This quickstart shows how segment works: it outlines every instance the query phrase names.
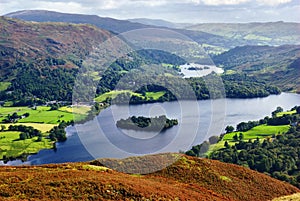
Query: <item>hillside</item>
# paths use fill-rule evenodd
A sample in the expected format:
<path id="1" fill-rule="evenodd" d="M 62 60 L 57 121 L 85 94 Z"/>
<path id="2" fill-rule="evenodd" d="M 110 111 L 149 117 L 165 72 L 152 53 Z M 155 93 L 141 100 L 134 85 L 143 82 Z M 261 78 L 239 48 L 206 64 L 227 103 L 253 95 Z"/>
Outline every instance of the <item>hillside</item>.
<path id="1" fill-rule="evenodd" d="M 247 46 L 237 47 L 212 58 L 216 65 L 221 66 L 226 70 L 233 72 L 241 72 L 245 73 L 249 75 L 257 75 L 270 83 L 276 84 L 278 86 L 287 91 L 296 91 L 300 92 L 300 82 L 299 78 L 300 74 L 299 62 L 300 54 L 300 45 L 285 45 L 283 46 L 274 47 L 272 46 Z"/>
<path id="2" fill-rule="evenodd" d="M 288 182 L 293 185 L 299 188 L 300 186 L 300 173 L 299 169 L 300 159 L 298 154 L 300 150 L 299 146 L 300 140 L 300 106 L 296 106 L 288 111 L 284 111 L 280 106 L 272 113 L 272 117 L 267 117 L 255 121 L 241 122 L 236 126 L 236 130 L 231 126 L 226 127 L 226 132 L 219 137 L 210 139 L 209 142 L 205 142 L 200 145 L 193 146 L 191 150 L 187 151 L 186 154 L 192 156 L 203 156 L 212 159 L 243 166 L 259 172 L 264 173 L 282 181 Z"/>
<path id="3" fill-rule="evenodd" d="M 91 24 L 96 26 L 102 29 L 105 29 L 117 33 L 127 32 L 132 30 L 148 28 L 156 28 L 161 29 L 161 26 L 146 25 L 141 23 L 133 22 L 125 20 L 120 20 L 109 18 L 100 17 L 95 15 L 86 15 L 76 14 L 60 13 L 51 11 L 41 10 L 25 10 L 23 11 L 19 11 L 5 15 L 5 16 L 24 20 L 28 21 L 47 22 L 57 22 L 80 23 Z M 163 28 L 165 29 L 179 33 L 184 35 L 188 37 L 202 45 L 205 50 L 212 53 L 217 52 L 221 52 L 239 45 L 242 41 L 212 34 L 208 33 L 204 31 L 198 31 L 181 29 L 169 28 Z"/>
<path id="4" fill-rule="evenodd" d="M 62 22 L 80 24 L 91 24 L 96 26 L 100 28 L 112 31 L 116 33 L 120 33 L 136 29 L 149 28 L 149 26 L 143 24 L 131 22 L 130 21 L 113 19 L 113 18 L 100 17 L 96 15 L 73 14 L 54 12 L 55 11 L 37 10 L 23 10 L 25 11 L 20 11 L 8 14 L 5 16 L 20 19 L 28 21 L 45 22 Z"/>
<path id="5" fill-rule="evenodd" d="M 74 83 L 74 78 L 82 64 L 83 59 L 92 51 L 94 46 L 98 46 L 101 42 L 113 36 L 109 31 L 102 30 L 90 25 L 82 25 L 58 23 L 41 23 L 27 22 L 5 17 L 0 17 L 0 32 L 2 33 L 0 37 L 0 52 L 1 56 L 0 65 L 0 83 L 5 86 L 0 92 L 0 100 L 7 100 L 30 101 L 34 96 L 38 98 L 45 98 L 49 100 L 59 100 L 66 101 L 71 100 Z"/>
<path id="6" fill-rule="evenodd" d="M 25 63 L 33 62 L 38 63 L 39 67 L 48 66 L 62 66 L 60 67 L 74 68 L 78 67 L 76 60 L 72 62 L 72 59 L 84 58 L 92 49 L 92 46 L 100 43 L 112 36 L 108 31 L 98 29 L 90 25 L 81 25 L 58 23 L 35 23 L 22 21 L 15 19 L 3 17 L 0 17 L 0 33 L 1 31 L 0 42 L 1 58 L 0 63 L 1 77 L 5 76 L 4 71 L 8 74 L 12 71 L 6 70 L 17 63 L 27 62 Z M 61 60 L 68 60 L 68 62 Z"/>
<path id="7" fill-rule="evenodd" d="M 170 166 L 160 171 L 146 175 L 121 173 L 101 166 L 100 162 L 62 164 L 39 166 L 7 167 L 1 167 L 0 172 L 0 195 L 7 200 L 17 200 L 21 199 L 40 200 L 129 200 L 197 200 L 214 200 L 218 201 L 231 200 L 231 201 L 270 200 L 274 198 L 299 192 L 297 188 L 264 175 L 238 166 L 205 159 L 194 158 L 186 156 L 182 156 L 179 160 Z M 129 160 L 134 164 L 143 159 L 143 157 L 137 157 Z M 152 156 L 153 162 L 157 159 L 168 154 Z"/>
<path id="8" fill-rule="evenodd" d="M 177 24 L 167 21 L 158 19 L 154 19 L 140 18 L 135 18 L 133 19 L 128 19 L 128 21 L 136 23 L 140 23 L 142 24 L 154 26 L 158 26 L 172 28 L 177 28 Z"/>
<path id="9" fill-rule="evenodd" d="M 278 22 L 256 23 L 213 23 L 197 24 L 186 28 L 188 29 L 198 31 L 204 31 L 208 33 L 214 34 L 225 37 L 238 39 L 246 41 L 250 45 L 270 45 L 275 46 L 273 45 L 295 44 L 299 44 L 300 38 L 299 29 L 300 31 L 300 23 L 295 23 L 283 22 Z"/>
<path id="10" fill-rule="evenodd" d="M 184 59 L 174 54 L 168 52 L 157 50 L 142 50 L 131 53 L 124 57 L 119 58 L 112 62 L 109 69 L 108 67 L 104 73 L 104 66 L 99 64 L 91 65 L 83 61 L 90 57 L 103 57 L 107 54 L 102 54 L 92 55 L 94 47 L 99 47 L 103 41 L 113 36 L 110 32 L 100 29 L 91 25 L 77 24 L 72 24 L 53 22 L 42 23 L 38 22 L 28 22 L 6 17 L 0 17 L 0 30 L 3 34 L 0 37 L 0 52 L 2 56 L 0 63 L 0 100 L 12 103 L 9 105 L 20 106 L 38 104 L 44 104 L 45 102 L 54 100 L 71 102 L 72 98 L 75 80 L 78 72 L 85 72 L 89 71 L 91 73 L 84 73 L 84 78 L 78 81 L 76 86 L 86 86 L 89 79 L 90 86 L 95 85 L 97 96 L 115 89 L 117 84 L 122 85 L 125 89 L 129 90 L 134 86 L 130 84 L 133 79 L 141 83 L 145 80 L 153 79 L 153 83 L 172 82 L 174 86 L 183 80 L 180 75 L 178 66 L 187 62 Z M 228 94 L 228 96 L 233 98 L 244 97 L 263 97 L 273 94 L 279 94 L 279 90 L 267 84 L 256 79 L 248 79 L 246 76 L 226 76 L 222 78 L 229 81 L 225 83 L 226 92 L 235 87 L 235 94 Z M 203 79 L 197 78 L 187 80 L 194 88 L 198 99 L 206 99 L 210 97 L 208 91 Z M 169 93 L 165 93 L 163 89 L 156 86 L 152 86 L 144 89 L 140 89 L 140 92 L 158 92 L 162 93 L 158 101 L 165 101 L 174 100 L 174 96 Z M 91 101 L 95 96 L 88 100 L 89 95 L 95 95 L 95 91 L 83 90 L 80 102 Z M 138 96 L 132 100 L 136 103 L 143 103 L 146 101 L 155 101 L 150 98 Z M 147 43 L 158 45 L 163 43 L 155 37 L 148 37 Z M 117 55 L 119 42 L 116 42 L 113 48 L 109 48 L 109 54 L 116 53 Z M 143 69 L 145 73 L 141 73 L 132 70 L 142 66 L 148 66 Z M 127 76 L 129 80 L 122 83 L 118 83 L 120 79 Z M 167 40 L 163 45 L 174 45 L 171 41 Z M 185 94 L 184 91 L 177 91 L 181 94 Z M 179 41 L 175 39 L 177 46 Z M 122 95 L 119 99 L 125 99 Z M 153 64 L 157 66 L 148 67 Z M 159 65 L 161 64 L 171 64 L 169 65 Z M 235 82 L 240 82 L 237 86 Z"/>

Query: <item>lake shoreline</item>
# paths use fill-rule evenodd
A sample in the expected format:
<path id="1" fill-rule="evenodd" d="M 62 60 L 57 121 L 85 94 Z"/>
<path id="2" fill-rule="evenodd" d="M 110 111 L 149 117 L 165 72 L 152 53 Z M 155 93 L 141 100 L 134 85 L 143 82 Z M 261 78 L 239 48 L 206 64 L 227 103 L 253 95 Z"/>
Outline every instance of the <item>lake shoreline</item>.
<path id="1" fill-rule="evenodd" d="M 98 124 L 105 132 L 110 133 L 114 131 L 109 125 L 115 120 L 110 120 L 106 119 L 110 114 L 110 110 L 115 107 L 116 110 L 120 110 L 128 107 L 137 113 L 146 111 L 147 108 L 166 107 L 172 110 L 166 112 L 171 112 L 169 116 L 170 118 L 177 117 L 180 110 L 178 110 L 179 104 L 176 102 L 165 102 L 163 103 L 146 104 L 123 106 L 111 106 L 101 111 L 96 118 L 92 120 L 79 125 L 71 126 L 67 127 L 68 140 L 63 143 L 57 143 L 57 151 L 51 150 L 43 150 L 35 154 L 28 157 L 28 161 L 24 163 L 17 163 L 20 164 L 38 164 L 57 163 L 77 161 L 85 161 L 93 158 L 82 146 L 82 140 L 78 133 L 82 129 L 83 131 L 86 126 L 92 128 L 91 123 Z M 211 119 L 209 114 L 213 111 L 207 110 L 212 107 L 212 103 L 218 104 L 218 102 L 224 102 L 227 110 L 224 125 L 233 125 L 233 126 L 242 121 L 247 121 L 255 119 L 262 118 L 266 115 L 270 115 L 269 111 L 275 110 L 277 106 L 282 105 L 285 109 L 289 109 L 284 105 L 292 105 L 288 102 L 297 102 L 299 95 L 294 93 L 283 93 L 279 95 L 272 95 L 267 97 L 261 98 L 235 99 L 230 98 L 215 100 L 205 100 L 197 101 L 200 105 L 203 113 L 200 122 L 205 123 L 205 118 Z M 263 115 L 257 115 L 250 106 L 255 107 L 255 104 L 262 107 L 258 113 L 262 113 Z M 204 134 L 200 134 L 200 138 L 196 137 L 193 144 L 199 144 L 203 140 Z M 171 130 L 166 132 L 164 136 L 172 136 L 172 133 L 176 134 L 176 128 L 172 128 Z M 105 140 L 103 137 L 103 147 L 112 142 Z M 195 101 L 181 101 L 188 106 Z M 171 148 L 171 151 L 180 151 L 180 146 L 178 143 L 178 149 Z M 90 138 L 92 139 L 97 136 L 88 134 L 86 138 Z M 200 126 L 204 132 L 208 132 L 208 128 Z M 216 131 L 213 135 L 218 135 L 223 132 Z M 95 132 L 90 129 L 86 129 L 88 133 Z M 223 125 L 218 127 L 220 129 L 224 129 Z M 16 161 L 7 163 L 10 164 L 15 164 Z M 72 152 L 79 157 L 72 156 Z M 104 154 L 103 157 L 109 157 L 109 155 Z M 191 109 L 190 114 L 194 113 L 193 109 Z M 123 117 L 118 114 L 117 117 L 119 118 Z M 217 114 L 218 110 L 213 112 Z M 267 110 L 265 107 L 271 108 Z M 183 118 L 179 118 L 181 122 Z M 235 119 L 239 119 L 235 123 Z M 123 140 L 122 136 L 119 140 Z M 75 148 L 79 151 L 74 151 Z M 267 106 L 270 104 L 274 106 Z M 47 156 L 48 159 L 43 158 Z"/>

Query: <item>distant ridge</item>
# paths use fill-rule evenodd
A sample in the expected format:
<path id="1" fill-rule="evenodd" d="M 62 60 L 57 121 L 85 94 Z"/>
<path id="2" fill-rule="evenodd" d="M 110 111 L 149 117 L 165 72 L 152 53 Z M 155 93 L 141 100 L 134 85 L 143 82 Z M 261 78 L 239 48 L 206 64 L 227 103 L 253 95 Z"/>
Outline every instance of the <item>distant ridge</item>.
<path id="1" fill-rule="evenodd" d="M 300 44 L 300 23 L 290 22 L 276 21 L 278 22 L 262 22 L 240 23 L 204 23 L 190 26 L 185 28 L 190 30 L 199 31 L 204 31 L 208 33 L 215 34 L 221 36 L 228 37 L 232 37 L 237 39 L 246 40 L 250 42 L 253 41 L 252 45 L 256 44 L 259 45 L 279 45 L 290 44 L 294 45 L 296 44 Z"/>
<path id="2" fill-rule="evenodd" d="M 156 28 L 161 29 L 162 27 L 155 26 L 151 25 L 147 25 L 135 22 L 131 22 L 127 20 L 116 20 L 118 19 L 100 17 L 96 15 L 89 15 L 77 14 L 61 13 L 52 11 L 40 10 L 24 10 L 6 14 L 5 16 L 19 19 L 28 21 L 47 22 L 59 22 L 78 23 L 91 24 L 96 26 L 102 29 L 106 29 L 115 33 L 121 33 L 129 31 L 138 29 L 151 28 Z M 239 45 L 242 41 L 235 40 L 212 34 L 210 34 L 204 31 L 197 31 L 181 29 L 169 28 L 165 28 L 179 33 L 185 35 L 200 44 L 209 44 L 209 47 L 219 47 L 216 49 L 229 49 Z"/>
<path id="3" fill-rule="evenodd" d="M 108 30 L 119 33 L 135 29 L 147 28 L 149 26 L 124 20 L 119 20 L 111 18 L 105 17 L 100 17 L 96 15 L 77 14 L 63 13 L 53 11 L 41 10 L 24 10 L 15 12 L 4 15 L 8 17 L 16 18 L 28 21 L 47 22 L 62 22 L 77 23 L 92 24 L 97 26 L 100 28 Z"/>
<path id="4" fill-rule="evenodd" d="M 154 19 L 140 18 L 137 18 L 133 19 L 128 19 L 128 21 L 133 22 L 139 23 L 147 25 L 158 26 L 172 28 L 179 28 L 176 24 L 171 22 L 159 19 Z"/>

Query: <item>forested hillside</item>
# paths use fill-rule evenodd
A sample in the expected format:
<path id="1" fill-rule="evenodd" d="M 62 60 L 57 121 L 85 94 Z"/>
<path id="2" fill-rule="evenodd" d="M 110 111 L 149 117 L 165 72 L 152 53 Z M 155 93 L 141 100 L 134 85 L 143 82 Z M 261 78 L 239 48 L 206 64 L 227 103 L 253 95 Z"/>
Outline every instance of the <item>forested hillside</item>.
<path id="1" fill-rule="evenodd" d="M 300 67 L 299 63 L 300 55 L 300 45 L 285 45 L 277 47 L 267 46 L 247 46 L 237 47 L 219 55 L 213 57 L 213 61 L 219 66 L 221 66 L 227 71 L 231 73 L 240 72 L 245 73 L 249 75 L 253 75 L 257 76 L 270 83 L 274 84 L 287 91 L 300 91 L 300 79 L 299 81 L 300 73 Z"/>
<path id="2" fill-rule="evenodd" d="M 58 23 L 46 23 L 26 22 L 4 17 L 0 17 L 1 28 L 1 32 L 6 33 L 0 36 L 0 49 L 2 57 L 0 64 L 0 81 L 1 85 L 0 90 L 0 94 L 1 100 L 10 101 L 15 105 L 29 105 L 35 102 L 40 103 L 53 100 L 66 101 L 71 101 L 75 79 L 79 71 L 87 71 L 91 72 L 88 79 L 98 82 L 95 95 L 100 95 L 115 89 L 120 79 L 126 75 L 126 78 L 121 85 L 130 89 L 132 80 L 142 83 L 146 80 L 151 83 L 156 83 L 163 86 L 170 83 L 170 86 L 179 86 L 183 79 L 179 73 L 180 70 L 178 66 L 184 64 L 185 60 L 173 54 L 159 50 L 142 50 L 135 52 L 129 54 L 123 58 L 117 58 L 103 73 L 103 67 L 96 65 L 90 69 L 83 68 L 83 62 L 90 54 L 95 46 L 99 46 L 103 41 L 113 35 L 107 31 L 99 29 L 90 25 L 82 25 Z M 238 75 L 223 76 L 225 87 L 228 97 L 236 98 L 261 97 L 280 93 L 280 90 L 257 79 L 237 74 Z M 192 87 L 198 99 L 205 99 L 212 98 L 203 78 L 192 78 L 187 80 Z M 174 95 L 178 94 L 184 98 L 186 93 L 180 86 L 177 90 L 175 94 L 171 94 L 165 89 L 155 86 L 147 86 L 138 89 L 137 93 L 156 92 L 163 91 L 166 93 L 157 101 L 166 101 L 175 100 Z M 133 103 L 153 102 L 154 101 L 137 97 L 132 98 Z M 156 66 L 150 68 L 150 64 L 155 64 Z M 81 83 L 80 86 L 84 86 L 88 83 Z M 139 67 L 147 65 L 142 69 Z"/>
<path id="3" fill-rule="evenodd" d="M 253 170 L 261 172 L 280 180 L 288 182 L 300 188 L 300 161 L 299 154 L 300 150 L 299 146 L 300 142 L 300 106 L 296 106 L 289 111 L 285 112 L 279 107 L 272 113 L 272 117 L 266 117 L 257 121 L 242 122 L 237 125 L 236 130 L 230 126 L 226 126 L 226 134 L 221 135 L 219 139 L 216 137 L 210 139 L 211 144 L 208 142 L 193 147 L 187 154 L 196 156 L 204 156 L 213 159 L 248 167 Z"/>

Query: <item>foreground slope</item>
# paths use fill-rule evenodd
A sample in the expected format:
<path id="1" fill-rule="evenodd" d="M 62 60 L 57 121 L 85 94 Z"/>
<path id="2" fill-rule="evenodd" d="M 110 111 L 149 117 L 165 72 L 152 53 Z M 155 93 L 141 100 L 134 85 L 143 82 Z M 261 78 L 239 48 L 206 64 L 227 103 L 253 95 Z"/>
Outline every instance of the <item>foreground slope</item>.
<path id="1" fill-rule="evenodd" d="M 94 161 L 89 163 L 80 163 L 56 165 L 17 167 L 1 167 L 0 172 L 0 196 L 7 198 L 7 200 L 30 199 L 35 200 L 108 200 L 128 200 L 132 199 L 137 200 L 201 200 L 270 200 L 274 198 L 299 192 L 299 189 L 285 183 L 278 181 L 267 176 L 236 165 L 226 164 L 220 162 L 204 159 L 182 156 L 179 160 L 170 166 L 159 171 L 148 175 L 128 174 L 118 172 L 101 166 L 101 162 L 105 162 L 105 160 Z M 114 161 L 116 165 L 122 163 L 124 166 L 131 165 L 145 159 L 144 157 L 138 157 L 122 160 L 124 161 Z M 154 163 L 168 154 L 163 154 L 150 157 Z M 170 156 L 179 157 L 179 155 L 173 154 Z"/>

